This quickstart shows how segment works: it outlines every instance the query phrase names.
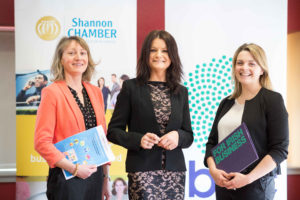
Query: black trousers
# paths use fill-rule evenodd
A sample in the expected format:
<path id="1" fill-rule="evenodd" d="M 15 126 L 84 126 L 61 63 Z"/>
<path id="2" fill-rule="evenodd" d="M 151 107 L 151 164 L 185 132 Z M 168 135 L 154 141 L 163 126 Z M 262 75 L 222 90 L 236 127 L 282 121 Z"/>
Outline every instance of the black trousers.
<path id="1" fill-rule="evenodd" d="M 274 177 L 272 176 L 265 176 L 250 184 L 238 189 L 234 190 L 229 190 L 225 188 L 220 187 L 216 185 L 215 190 L 216 188 L 216 199 L 219 200 L 273 200 L 275 193 L 275 186 Z"/>
<path id="2" fill-rule="evenodd" d="M 102 193 L 103 171 L 101 166 L 97 168 L 97 172 L 93 173 L 90 177 L 86 179 L 82 179 L 77 177 L 71 178 L 73 179 L 66 180 L 61 169 L 62 168 L 52 168 L 49 170 L 49 174 L 47 182 L 47 190 L 46 195 L 49 200 L 84 200 L 101 199 Z"/>

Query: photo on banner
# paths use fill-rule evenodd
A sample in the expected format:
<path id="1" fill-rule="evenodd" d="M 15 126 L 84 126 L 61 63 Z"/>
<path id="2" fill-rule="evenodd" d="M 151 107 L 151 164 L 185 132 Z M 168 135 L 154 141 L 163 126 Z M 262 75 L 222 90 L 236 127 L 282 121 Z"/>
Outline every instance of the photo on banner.
<path id="1" fill-rule="evenodd" d="M 37 69 L 38 70 L 28 73 L 20 73 L 16 74 L 16 114 L 19 115 L 35 115 L 41 99 L 41 90 L 45 87 L 50 84 L 49 77 L 49 70 L 41 71 Z"/>

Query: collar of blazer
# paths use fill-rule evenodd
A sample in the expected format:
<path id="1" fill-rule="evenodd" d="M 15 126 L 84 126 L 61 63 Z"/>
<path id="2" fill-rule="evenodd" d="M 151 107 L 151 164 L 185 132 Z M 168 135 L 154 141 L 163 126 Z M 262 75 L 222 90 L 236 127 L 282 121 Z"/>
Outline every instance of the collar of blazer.
<path id="1" fill-rule="evenodd" d="M 58 87 L 62 92 L 65 98 L 73 112 L 77 122 L 77 125 L 80 131 L 84 131 L 85 127 L 84 118 L 81 111 L 68 86 L 65 81 L 57 81 L 56 83 Z M 101 105 L 99 102 L 101 98 L 99 98 L 101 94 L 97 94 L 96 89 L 93 89 L 93 86 L 89 83 L 83 81 L 82 83 L 86 90 L 90 99 L 92 105 L 94 109 L 97 121 L 97 125 L 101 124 L 100 123 L 101 117 Z"/>

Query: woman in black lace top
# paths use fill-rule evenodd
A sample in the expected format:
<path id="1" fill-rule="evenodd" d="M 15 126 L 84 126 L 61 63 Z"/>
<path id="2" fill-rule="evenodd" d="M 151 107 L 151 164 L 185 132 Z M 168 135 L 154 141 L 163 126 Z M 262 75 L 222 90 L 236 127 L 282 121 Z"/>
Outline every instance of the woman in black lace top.
<path id="1" fill-rule="evenodd" d="M 180 84 L 182 72 L 182 68 L 175 40 L 167 31 L 153 31 L 148 34 L 143 44 L 137 67 L 137 78 L 125 81 L 118 97 L 116 106 L 110 123 L 108 129 L 108 139 L 112 142 L 128 149 L 126 161 L 126 171 L 128 172 L 129 186 L 129 199 L 184 199 L 185 174 L 186 168 L 182 148 L 187 148 L 193 143 L 193 134 L 190 120 L 187 89 Z"/>

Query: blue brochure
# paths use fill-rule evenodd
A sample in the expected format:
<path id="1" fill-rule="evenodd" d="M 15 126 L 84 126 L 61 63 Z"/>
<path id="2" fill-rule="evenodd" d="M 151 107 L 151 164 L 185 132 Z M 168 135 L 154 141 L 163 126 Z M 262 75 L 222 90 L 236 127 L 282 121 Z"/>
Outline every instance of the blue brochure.
<path id="1" fill-rule="evenodd" d="M 71 136 L 55 144 L 56 148 L 62 152 L 63 152 L 66 158 L 75 164 L 79 164 L 81 165 L 86 164 L 90 165 L 91 164 L 99 166 L 105 164 L 114 160 L 115 158 L 111 150 L 107 140 L 103 129 L 101 125 Z M 74 177 L 69 171 L 63 170 L 64 175 L 67 180 Z"/>

